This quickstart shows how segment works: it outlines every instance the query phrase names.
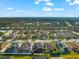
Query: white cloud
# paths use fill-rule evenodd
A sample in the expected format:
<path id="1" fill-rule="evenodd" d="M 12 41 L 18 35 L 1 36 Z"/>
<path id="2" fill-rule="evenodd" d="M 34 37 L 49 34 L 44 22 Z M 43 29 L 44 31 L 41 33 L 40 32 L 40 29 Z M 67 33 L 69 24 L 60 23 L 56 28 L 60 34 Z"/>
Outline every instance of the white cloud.
<path id="1" fill-rule="evenodd" d="M 35 0 L 40 2 L 41 1 L 51 1 L 49 0 Z"/>
<path id="2" fill-rule="evenodd" d="M 44 7 L 43 10 L 44 11 L 52 11 L 52 8 L 48 7 Z"/>
<path id="3" fill-rule="evenodd" d="M 69 3 L 69 5 L 75 5 L 73 3 Z"/>
<path id="4" fill-rule="evenodd" d="M 41 1 L 47 2 L 51 0 L 35 0 L 35 2 L 43 2 Z"/>
<path id="5" fill-rule="evenodd" d="M 76 0 L 72 3 L 78 5 L 79 5 L 79 0 Z"/>
<path id="6" fill-rule="evenodd" d="M 55 5 L 51 2 L 46 2 L 46 5 L 49 6 L 53 6 Z"/>
<path id="7" fill-rule="evenodd" d="M 35 4 L 39 4 L 39 2 L 35 2 Z"/>
<path id="8" fill-rule="evenodd" d="M 65 9 L 63 8 L 53 8 L 53 10 L 58 11 L 63 11 Z"/>
<path id="9" fill-rule="evenodd" d="M 41 2 L 50 2 L 50 0 L 35 0 L 36 1 L 33 3 L 38 4 Z"/>
<path id="10" fill-rule="evenodd" d="M 66 0 L 66 2 L 71 2 L 71 0 Z"/>
<path id="11" fill-rule="evenodd" d="M 63 8 L 53 8 L 49 7 L 45 7 L 44 6 L 43 11 L 63 11 L 65 9 Z"/>
<path id="12" fill-rule="evenodd" d="M 69 5 L 79 5 L 79 0 L 67 0 L 65 1 L 69 3 Z"/>
<path id="13" fill-rule="evenodd" d="M 11 6 L 10 8 L 6 8 L 9 10 L 13 10 L 13 8 Z"/>
<path id="14" fill-rule="evenodd" d="M 16 10 L 17 13 L 18 11 L 18 13 L 22 11 L 20 10 Z"/>
<path id="15" fill-rule="evenodd" d="M 51 1 L 49 0 L 42 0 L 45 1 Z"/>

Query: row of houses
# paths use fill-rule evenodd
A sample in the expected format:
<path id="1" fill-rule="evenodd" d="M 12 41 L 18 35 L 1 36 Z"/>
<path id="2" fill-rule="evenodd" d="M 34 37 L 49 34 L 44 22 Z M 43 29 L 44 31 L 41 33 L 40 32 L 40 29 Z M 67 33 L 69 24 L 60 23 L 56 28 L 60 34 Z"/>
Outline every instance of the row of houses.
<path id="1" fill-rule="evenodd" d="M 33 43 L 27 42 L 19 42 L 5 43 L 0 43 L 0 53 L 11 54 L 49 54 L 55 56 L 60 55 L 67 54 L 71 53 L 72 50 L 74 53 L 78 53 L 79 55 L 79 43 L 77 42 L 62 42 L 58 40 L 54 42 L 37 42 Z"/>

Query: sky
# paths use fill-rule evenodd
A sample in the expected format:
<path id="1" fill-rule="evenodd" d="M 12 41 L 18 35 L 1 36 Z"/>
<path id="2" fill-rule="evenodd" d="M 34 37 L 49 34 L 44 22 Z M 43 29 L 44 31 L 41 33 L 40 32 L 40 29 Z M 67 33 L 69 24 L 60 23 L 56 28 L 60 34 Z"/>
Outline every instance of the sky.
<path id="1" fill-rule="evenodd" d="M 79 17 L 79 0 L 0 0 L 0 17 Z"/>

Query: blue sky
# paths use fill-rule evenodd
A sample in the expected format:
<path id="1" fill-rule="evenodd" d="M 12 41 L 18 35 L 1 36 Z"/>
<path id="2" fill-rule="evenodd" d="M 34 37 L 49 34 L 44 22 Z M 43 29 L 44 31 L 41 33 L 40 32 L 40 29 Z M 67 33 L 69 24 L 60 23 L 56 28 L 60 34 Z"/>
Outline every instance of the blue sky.
<path id="1" fill-rule="evenodd" d="M 79 17 L 79 0 L 0 0 L 0 17 Z"/>

